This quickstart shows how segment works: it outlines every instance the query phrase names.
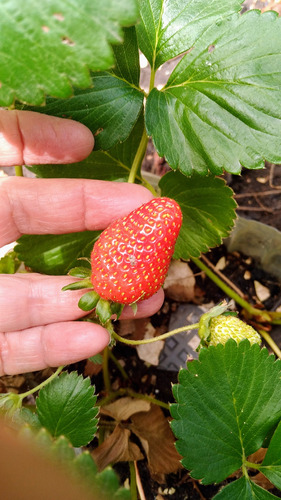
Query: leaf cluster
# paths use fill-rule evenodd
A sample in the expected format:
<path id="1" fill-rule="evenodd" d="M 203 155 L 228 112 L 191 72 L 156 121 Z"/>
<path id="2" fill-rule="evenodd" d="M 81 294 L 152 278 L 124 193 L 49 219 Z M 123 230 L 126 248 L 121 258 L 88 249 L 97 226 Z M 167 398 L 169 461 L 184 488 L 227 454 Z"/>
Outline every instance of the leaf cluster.
<path id="1" fill-rule="evenodd" d="M 240 470 L 240 478 L 230 483 L 214 498 L 236 498 L 251 499 L 276 498 L 255 484 L 248 474 L 248 469 L 253 467 L 263 473 L 278 489 L 281 485 L 280 466 L 281 455 L 280 450 L 281 440 L 281 361 L 270 355 L 265 348 L 261 349 L 257 344 L 251 346 L 247 339 L 238 344 L 230 339 L 226 344 L 202 349 L 198 361 L 189 362 L 187 369 L 182 369 L 179 374 L 179 383 L 173 387 L 173 391 L 176 403 L 171 406 L 172 428 L 178 440 L 177 449 L 183 458 L 182 463 L 190 472 L 192 477 L 202 480 L 202 484 L 219 483 L 238 470 Z M 247 458 L 261 448 L 265 443 L 266 437 L 269 442 L 266 456 L 261 464 L 248 463 Z"/>

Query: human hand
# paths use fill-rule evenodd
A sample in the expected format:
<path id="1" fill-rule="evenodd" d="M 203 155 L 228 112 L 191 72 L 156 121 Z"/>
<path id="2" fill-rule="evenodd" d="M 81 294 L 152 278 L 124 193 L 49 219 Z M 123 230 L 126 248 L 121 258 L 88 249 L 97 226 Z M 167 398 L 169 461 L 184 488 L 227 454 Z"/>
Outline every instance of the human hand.
<path id="1" fill-rule="evenodd" d="M 108 332 L 102 327 L 92 323 L 74 321 L 86 314 L 78 308 L 77 303 L 84 291 L 61 292 L 62 287 L 74 280 L 70 277 L 62 276 L 48 276 L 32 273 L 13 275 L 0 275 L 0 375 L 21 373 L 43 369 L 48 366 L 58 366 L 75 362 L 100 352 L 109 342 Z M 90 230 L 104 229 L 111 221 L 123 216 L 138 206 L 152 198 L 151 193 L 140 185 L 80 179 L 32 179 L 16 177 L 0 178 L 0 247 L 14 241 L 23 234 L 58 234 Z M 26 111 L 12 111 L 0 110 L 0 164 L 4 166 L 46 163 L 72 163 L 81 160 L 89 155 L 93 147 L 94 141 L 92 134 L 86 127 L 77 122 Z M 163 302 L 163 291 L 161 290 L 148 300 L 140 303 L 136 317 L 146 317 L 156 312 Z M 128 318 L 134 316 L 131 308 L 125 307 L 121 318 Z"/>

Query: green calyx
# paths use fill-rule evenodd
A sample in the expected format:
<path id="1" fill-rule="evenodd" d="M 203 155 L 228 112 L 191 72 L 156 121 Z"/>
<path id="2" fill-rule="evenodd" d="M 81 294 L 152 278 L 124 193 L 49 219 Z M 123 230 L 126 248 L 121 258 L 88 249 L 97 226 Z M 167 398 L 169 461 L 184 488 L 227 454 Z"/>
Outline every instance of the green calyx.
<path id="1" fill-rule="evenodd" d="M 211 309 L 210 310 L 210 311 L 202 315 L 199 321 L 199 323 L 198 334 L 201 340 L 200 346 L 207 345 L 211 334 L 211 330 L 210 327 L 212 318 L 214 318 L 226 312 L 228 307 L 228 305 L 226 301 L 225 300 L 219 304 Z"/>
<path id="2" fill-rule="evenodd" d="M 227 311 L 228 305 L 225 300 L 223 302 L 213 308 L 207 313 L 202 315 L 200 319 L 198 332 L 201 340 L 198 350 L 203 346 L 207 347 L 212 345 L 214 346 L 218 344 L 225 344 L 230 338 L 234 340 L 238 343 L 242 340 L 247 339 L 252 343 L 261 343 L 260 335 L 249 325 L 240 320 L 234 312 Z"/>
<path id="3" fill-rule="evenodd" d="M 83 294 L 78 303 L 78 307 L 85 312 L 90 312 L 94 310 L 102 325 L 104 325 L 110 321 L 111 317 L 115 315 L 118 320 L 125 305 L 103 299 L 96 291 L 92 289 L 92 284 L 90 279 L 91 273 L 91 269 L 84 267 L 77 267 L 70 270 L 68 274 L 69 276 L 80 278 L 80 280 L 63 287 L 62 291 L 86 289 L 91 289 L 84 294 Z"/>

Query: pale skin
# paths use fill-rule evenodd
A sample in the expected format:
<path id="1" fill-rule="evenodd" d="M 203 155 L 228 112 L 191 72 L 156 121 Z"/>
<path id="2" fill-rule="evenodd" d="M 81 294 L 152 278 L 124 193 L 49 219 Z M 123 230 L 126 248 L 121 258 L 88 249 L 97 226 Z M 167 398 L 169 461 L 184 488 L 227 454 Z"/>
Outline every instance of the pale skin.
<path id="1" fill-rule="evenodd" d="M 0 276 L 0 375 L 21 373 L 68 364 L 84 359 L 101 351 L 109 342 L 108 332 L 101 326 L 86 322 L 77 322 L 85 313 L 79 309 L 77 303 L 83 292 L 79 291 L 62 292 L 60 288 L 74 280 L 66 276 L 47 276 L 31 273 Z M 0 247 L 17 240 L 22 234 L 58 234 L 89 230 L 105 229 L 111 221 L 127 214 L 133 209 L 152 198 L 151 193 L 141 186 L 132 184 L 73 179 L 31 179 L 16 177 L 0 177 Z M 72 163 L 80 161 L 89 155 L 94 145 L 94 139 L 90 131 L 83 125 L 77 122 L 26 111 L 12 111 L 0 110 L 0 165 L 5 166 L 21 165 L 25 164 Z M 156 312 L 163 302 L 163 292 L 161 290 L 150 299 L 139 303 L 137 317 L 146 317 Z M 123 320 L 134 316 L 131 308 L 125 307 L 122 316 Z"/>

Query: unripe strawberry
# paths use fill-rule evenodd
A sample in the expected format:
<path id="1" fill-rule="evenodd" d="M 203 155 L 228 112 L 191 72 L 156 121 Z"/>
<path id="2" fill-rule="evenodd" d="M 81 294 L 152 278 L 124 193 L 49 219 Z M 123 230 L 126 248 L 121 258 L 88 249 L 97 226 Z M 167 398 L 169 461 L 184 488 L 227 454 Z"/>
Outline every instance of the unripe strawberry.
<path id="1" fill-rule="evenodd" d="M 260 344 L 261 342 L 261 338 L 259 334 L 249 325 L 245 323 L 238 318 L 234 316 L 230 315 L 220 315 L 211 319 L 210 324 L 210 339 L 209 344 L 214 346 L 220 343 L 225 344 L 227 340 L 232 339 L 238 343 L 244 339 L 248 339 L 251 344 L 257 343 Z"/>
<path id="2" fill-rule="evenodd" d="M 102 233 L 94 246 L 91 256 L 92 275 L 91 279 L 94 289 L 101 298 L 123 304 L 131 304 L 150 297 L 163 285 L 174 250 L 175 245 L 180 229 L 182 221 L 182 215 L 180 207 L 174 200 L 162 197 L 154 199 L 131 212 L 129 215 L 114 222 Z"/>

